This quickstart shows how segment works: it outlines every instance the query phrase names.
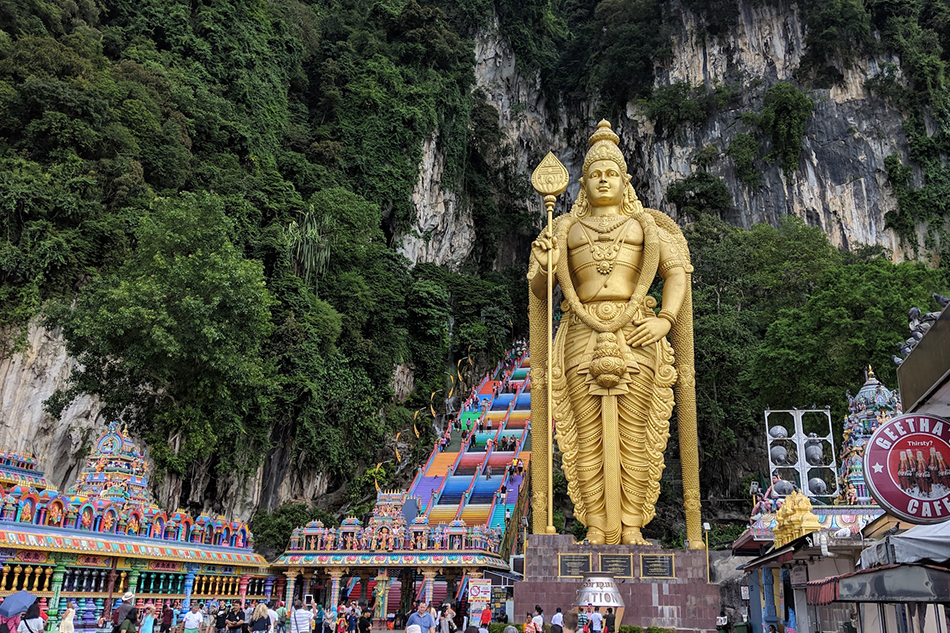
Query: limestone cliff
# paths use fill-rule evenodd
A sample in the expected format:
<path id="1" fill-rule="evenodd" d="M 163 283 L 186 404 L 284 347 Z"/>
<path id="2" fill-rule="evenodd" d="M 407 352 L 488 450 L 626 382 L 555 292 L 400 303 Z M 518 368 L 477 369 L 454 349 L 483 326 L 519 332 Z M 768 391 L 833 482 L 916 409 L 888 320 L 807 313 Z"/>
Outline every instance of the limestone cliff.
<path id="1" fill-rule="evenodd" d="M 778 164 L 763 165 L 763 186 L 752 190 L 735 177 L 735 164 L 722 154 L 708 171 L 723 178 L 733 197 L 733 207 L 724 219 L 744 227 L 760 222 L 774 223 L 785 214 L 794 214 L 823 229 L 833 244 L 848 249 L 864 244 L 879 244 L 893 252 L 896 261 L 906 256 L 893 231 L 885 228 L 884 213 L 896 207 L 896 200 L 886 182 L 885 158 L 896 151 L 907 151 L 900 112 L 867 92 L 863 82 L 878 73 L 882 60 L 868 58 L 845 70 L 845 83 L 830 90 L 813 90 L 809 94 L 816 106 L 806 126 L 798 170 L 786 178 Z M 620 135 L 641 201 L 676 216 L 676 211 L 664 198 L 667 187 L 697 169 L 690 161 L 697 150 L 712 145 L 723 153 L 735 135 L 749 130 L 739 119 L 741 112 L 761 110 L 764 92 L 777 81 L 792 81 L 804 49 L 805 31 L 796 3 L 740 3 L 739 23 L 719 37 L 708 35 L 699 16 L 674 3 L 673 61 L 657 71 L 657 87 L 683 82 L 712 89 L 718 84 L 738 87 L 738 101 L 729 108 L 716 111 L 703 125 L 661 136 L 633 102 L 613 124 Z M 494 27 L 481 33 L 476 44 L 476 79 L 500 114 L 500 122 L 523 170 L 530 171 L 547 150 L 555 152 L 574 178 L 578 177 L 589 130 L 595 125 L 594 104 L 575 104 L 552 115 L 541 93 L 538 77 L 521 74 L 511 48 Z M 578 190 L 575 182 L 560 202 L 565 206 Z"/>
<path id="2" fill-rule="evenodd" d="M 39 468 L 45 471 L 48 481 L 62 491 L 71 485 L 93 442 L 107 423 L 99 417 L 101 407 L 96 399 L 84 396 L 78 398 L 65 410 L 61 421 L 54 420 L 45 412 L 43 404 L 57 389 L 64 387 L 71 371 L 77 363 L 67 355 L 64 342 L 58 330 L 51 331 L 35 324 L 29 328 L 26 350 L 0 360 L 0 449 L 31 452 L 37 459 Z"/>

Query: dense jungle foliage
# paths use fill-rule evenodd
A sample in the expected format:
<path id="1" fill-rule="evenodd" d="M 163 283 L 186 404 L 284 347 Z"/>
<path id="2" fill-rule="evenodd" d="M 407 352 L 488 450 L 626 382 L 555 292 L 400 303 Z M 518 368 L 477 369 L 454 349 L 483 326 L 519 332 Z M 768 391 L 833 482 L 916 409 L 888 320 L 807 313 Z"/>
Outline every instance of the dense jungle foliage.
<path id="1" fill-rule="evenodd" d="M 67 388 L 47 403 L 55 416 L 79 393 L 93 393 L 146 437 L 159 471 L 185 476 L 195 463 L 240 476 L 251 474 L 278 442 L 291 445 L 300 462 L 328 471 L 334 489 L 349 481 L 346 502 L 357 504 L 397 477 L 392 448 L 396 434 L 415 447 L 407 463 L 426 455 L 433 436 L 430 422 L 461 375 L 469 381 L 527 329 L 523 264 L 499 258 L 500 246 L 523 254 L 541 219 L 529 212 L 527 175 L 516 173 L 494 109 L 474 84 L 474 34 L 496 15 L 524 70 L 538 70 L 551 107 L 593 97 L 602 114 L 614 114 L 633 98 L 657 125 L 657 133 L 672 135 L 736 99 L 737 86 L 652 88 L 655 68 L 670 57 L 670 5 L 659 0 L 460 0 L 188 0 L 0 0 L 0 326 L 8 333 L 3 353 L 23 348 L 26 324 L 38 315 L 63 328 L 70 353 L 82 362 Z M 744 232 L 717 220 L 731 204 L 728 188 L 703 170 L 719 151 L 698 155 L 696 173 L 666 193 L 687 219 L 694 264 L 698 379 L 704 476 L 718 496 L 738 494 L 731 456 L 759 432 L 760 408 L 822 403 L 842 408 L 842 392 L 859 384 L 865 364 L 873 362 L 889 385 L 896 379 L 887 359 L 904 336 L 906 307 L 946 288 L 946 275 L 917 263 L 894 266 L 876 250 L 838 253 L 820 232 L 793 220 Z M 810 30 L 799 85 L 780 83 L 763 90 L 763 107 L 743 118 L 746 128 L 724 152 L 749 188 L 759 187 L 762 160 L 794 172 L 812 102 L 806 90 L 840 80 L 841 66 L 860 51 L 894 51 L 902 59 L 869 86 L 905 111 L 913 163 L 924 169 L 923 187 L 916 188 L 910 166 L 893 156 L 890 175 L 901 206 L 888 220 L 907 238 L 918 222 L 930 222 L 929 245 L 939 252 L 948 199 L 948 91 L 944 70 L 950 44 L 950 8 L 936 0 L 840 0 L 802 5 Z M 478 243 L 459 271 L 410 262 L 397 252 L 400 237 L 411 231 L 422 144 L 434 134 L 447 162 L 441 183 L 471 209 Z M 295 504 L 257 522 L 259 542 L 281 543 L 286 526 L 317 514 Z M 704 16 L 710 36 L 730 27 L 737 16 L 732 2 L 685 2 Z M 391 379 L 397 364 L 414 368 L 414 388 L 405 401 L 395 398 Z"/>

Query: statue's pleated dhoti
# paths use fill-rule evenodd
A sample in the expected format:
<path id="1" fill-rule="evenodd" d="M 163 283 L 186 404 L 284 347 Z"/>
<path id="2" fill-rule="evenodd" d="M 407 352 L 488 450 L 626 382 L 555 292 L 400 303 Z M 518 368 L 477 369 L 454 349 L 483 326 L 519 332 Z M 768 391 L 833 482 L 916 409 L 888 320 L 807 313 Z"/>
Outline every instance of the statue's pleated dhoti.
<path id="1" fill-rule="evenodd" d="M 623 529 L 643 526 L 653 518 L 663 466 L 662 454 L 666 446 L 673 403 L 672 385 L 676 378 L 671 347 L 665 338 L 648 346 L 631 348 L 624 341 L 636 329 L 632 322 L 616 333 L 626 370 L 618 384 L 608 389 L 598 385 L 591 372 L 590 364 L 596 353 L 598 333 L 571 315 L 563 320 L 556 347 L 558 354 L 565 362 L 566 393 L 570 401 L 577 444 L 575 462 L 577 485 L 574 494 L 582 496 L 586 527 L 602 530 L 608 543 L 619 542 Z M 613 312 L 607 302 L 591 302 L 586 307 L 592 316 Z"/>

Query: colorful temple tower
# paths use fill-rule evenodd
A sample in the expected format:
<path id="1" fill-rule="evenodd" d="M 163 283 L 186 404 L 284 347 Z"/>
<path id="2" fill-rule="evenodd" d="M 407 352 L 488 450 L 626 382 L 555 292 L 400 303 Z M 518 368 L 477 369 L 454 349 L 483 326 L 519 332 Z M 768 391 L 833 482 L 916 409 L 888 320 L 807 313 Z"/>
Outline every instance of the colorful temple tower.
<path id="1" fill-rule="evenodd" d="M 899 394 L 890 390 L 879 381 L 871 367 L 868 367 L 867 380 L 855 396 L 848 391 L 848 412 L 843 425 L 843 440 L 841 453 L 840 484 L 842 495 L 836 502 L 851 505 L 876 505 L 867 489 L 863 469 L 863 456 L 865 444 L 873 433 L 882 424 L 903 412 Z"/>
<path id="2" fill-rule="evenodd" d="M 0 565 L 0 598 L 24 589 L 38 596 L 50 615 L 47 629 L 55 632 L 59 614 L 70 600 L 77 602 L 77 622 L 92 623 L 107 610 L 111 600 L 127 591 L 134 593 L 138 606 L 166 601 L 185 610 L 192 600 L 221 599 L 237 601 L 280 595 L 285 579 L 271 576 L 265 559 L 252 551 L 253 537 L 245 524 L 203 515 L 194 517 L 182 511 L 170 513 L 159 507 L 149 493 L 145 455 L 115 421 L 98 439 L 76 481 L 65 494 L 58 492 L 46 482 L 32 456 L 0 454 Z"/>

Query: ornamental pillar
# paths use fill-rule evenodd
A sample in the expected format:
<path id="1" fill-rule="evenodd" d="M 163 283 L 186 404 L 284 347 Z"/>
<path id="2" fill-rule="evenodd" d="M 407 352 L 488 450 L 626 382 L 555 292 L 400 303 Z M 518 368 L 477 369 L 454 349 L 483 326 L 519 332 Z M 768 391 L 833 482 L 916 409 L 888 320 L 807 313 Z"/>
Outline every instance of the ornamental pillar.
<path id="1" fill-rule="evenodd" d="M 295 584 L 296 578 L 300 571 L 300 569 L 293 568 L 283 572 L 287 579 L 286 588 L 286 605 L 291 611 L 293 608 Z"/>
<path id="2" fill-rule="evenodd" d="M 342 568 L 334 568 L 327 570 L 331 580 L 330 593 L 328 597 L 328 610 L 336 610 L 339 602 L 341 580 L 347 569 Z"/>
<path id="3" fill-rule="evenodd" d="M 141 572 L 136 569 L 132 569 L 128 575 L 128 587 L 127 591 L 132 592 L 133 594 L 137 593 L 137 588 L 139 577 Z"/>
<path id="4" fill-rule="evenodd" d="M 361 569 L 359 573 L 360 583 L 360 589 L 359 600 L 364 601 L 368 598 L 367 593 L 369 582 L 371 578 L 370 573 L 372 572 L 368 569 Z"/>
<path id="5" fill-rule="evenodd" d="M 239 594 L 241 607 L 244 608 L 246 605 L 246 598 L 250 576 L 247 574 L 245 574 L 240 577 L 239 584 Z"/>
<path id="6" fill-rule="evenodd" d="M 390 589 L 390 579 L 387 568 L 380 568 L 376 577 L 376 594 L 374 614 L 375 617 L 385 623 L 387 618 L 389 589 Z"/>
<path id="7" fill-rule="evenodd" d="M 184 598 L 182 602 L 182 614 L 187 613 L 190 608 L 191 597 L 194 589 L 194 584 L 199 566 L 188 565 L 185 577 L 184 578 L 184 586 L 183 588 Z"/>
<path id="8" fill-rule="evenodd" d="M 770 624 L 778 625 L 778 619 L 776 611 L 774 585 L 774 580 L 773 569 L 767 568 L 762 568 L 763 578 L 763 595 L 765 611 L 764 624 L 766 627 Z"/>
<path id="9" fill-rule="evenodd" d="M 433 599 L 434 591 L 434 582 L 438 572 L 438 568 L 422 568 L 424 586 L 423 593 L 423 600 L 431 606 L 431 603 Z"/>
<path id="10" fill-rule="evenodd" d="M 275 578 L 272 576 L 268 576 L 264 581 L 264 594 L 267 601 L 270 602 L 273 591 L 274 584 Z"/>
<path id="11" fill-rule="evenodd" d="M 274 578 L 274 586 L 273 593 L 279 601 L 284 601 L 284 596 L 286 595 L 285 588 L 287 580 L 286 577 L 281 575 Z"/>
<path id="12" fill-rule="evenodd" d="M 301 594 L 302 594 L 302 598 L 311 592 L 313 581 L 314 571 L 304 572 L 303 575 L 303 580 L 304 578 Z"/>
<path id="13" fill-rule="evenodd" d="M 57 631 L 60 618 L 59 613 L 60 594 L 66 569 L 65 564 L 58 563 L 53 570 L 52 579 L 52 596 L 50 600 L 51 607 L 47 612 L 49 617 L 47 623 L 47 630 L 52 631 Z"/>

